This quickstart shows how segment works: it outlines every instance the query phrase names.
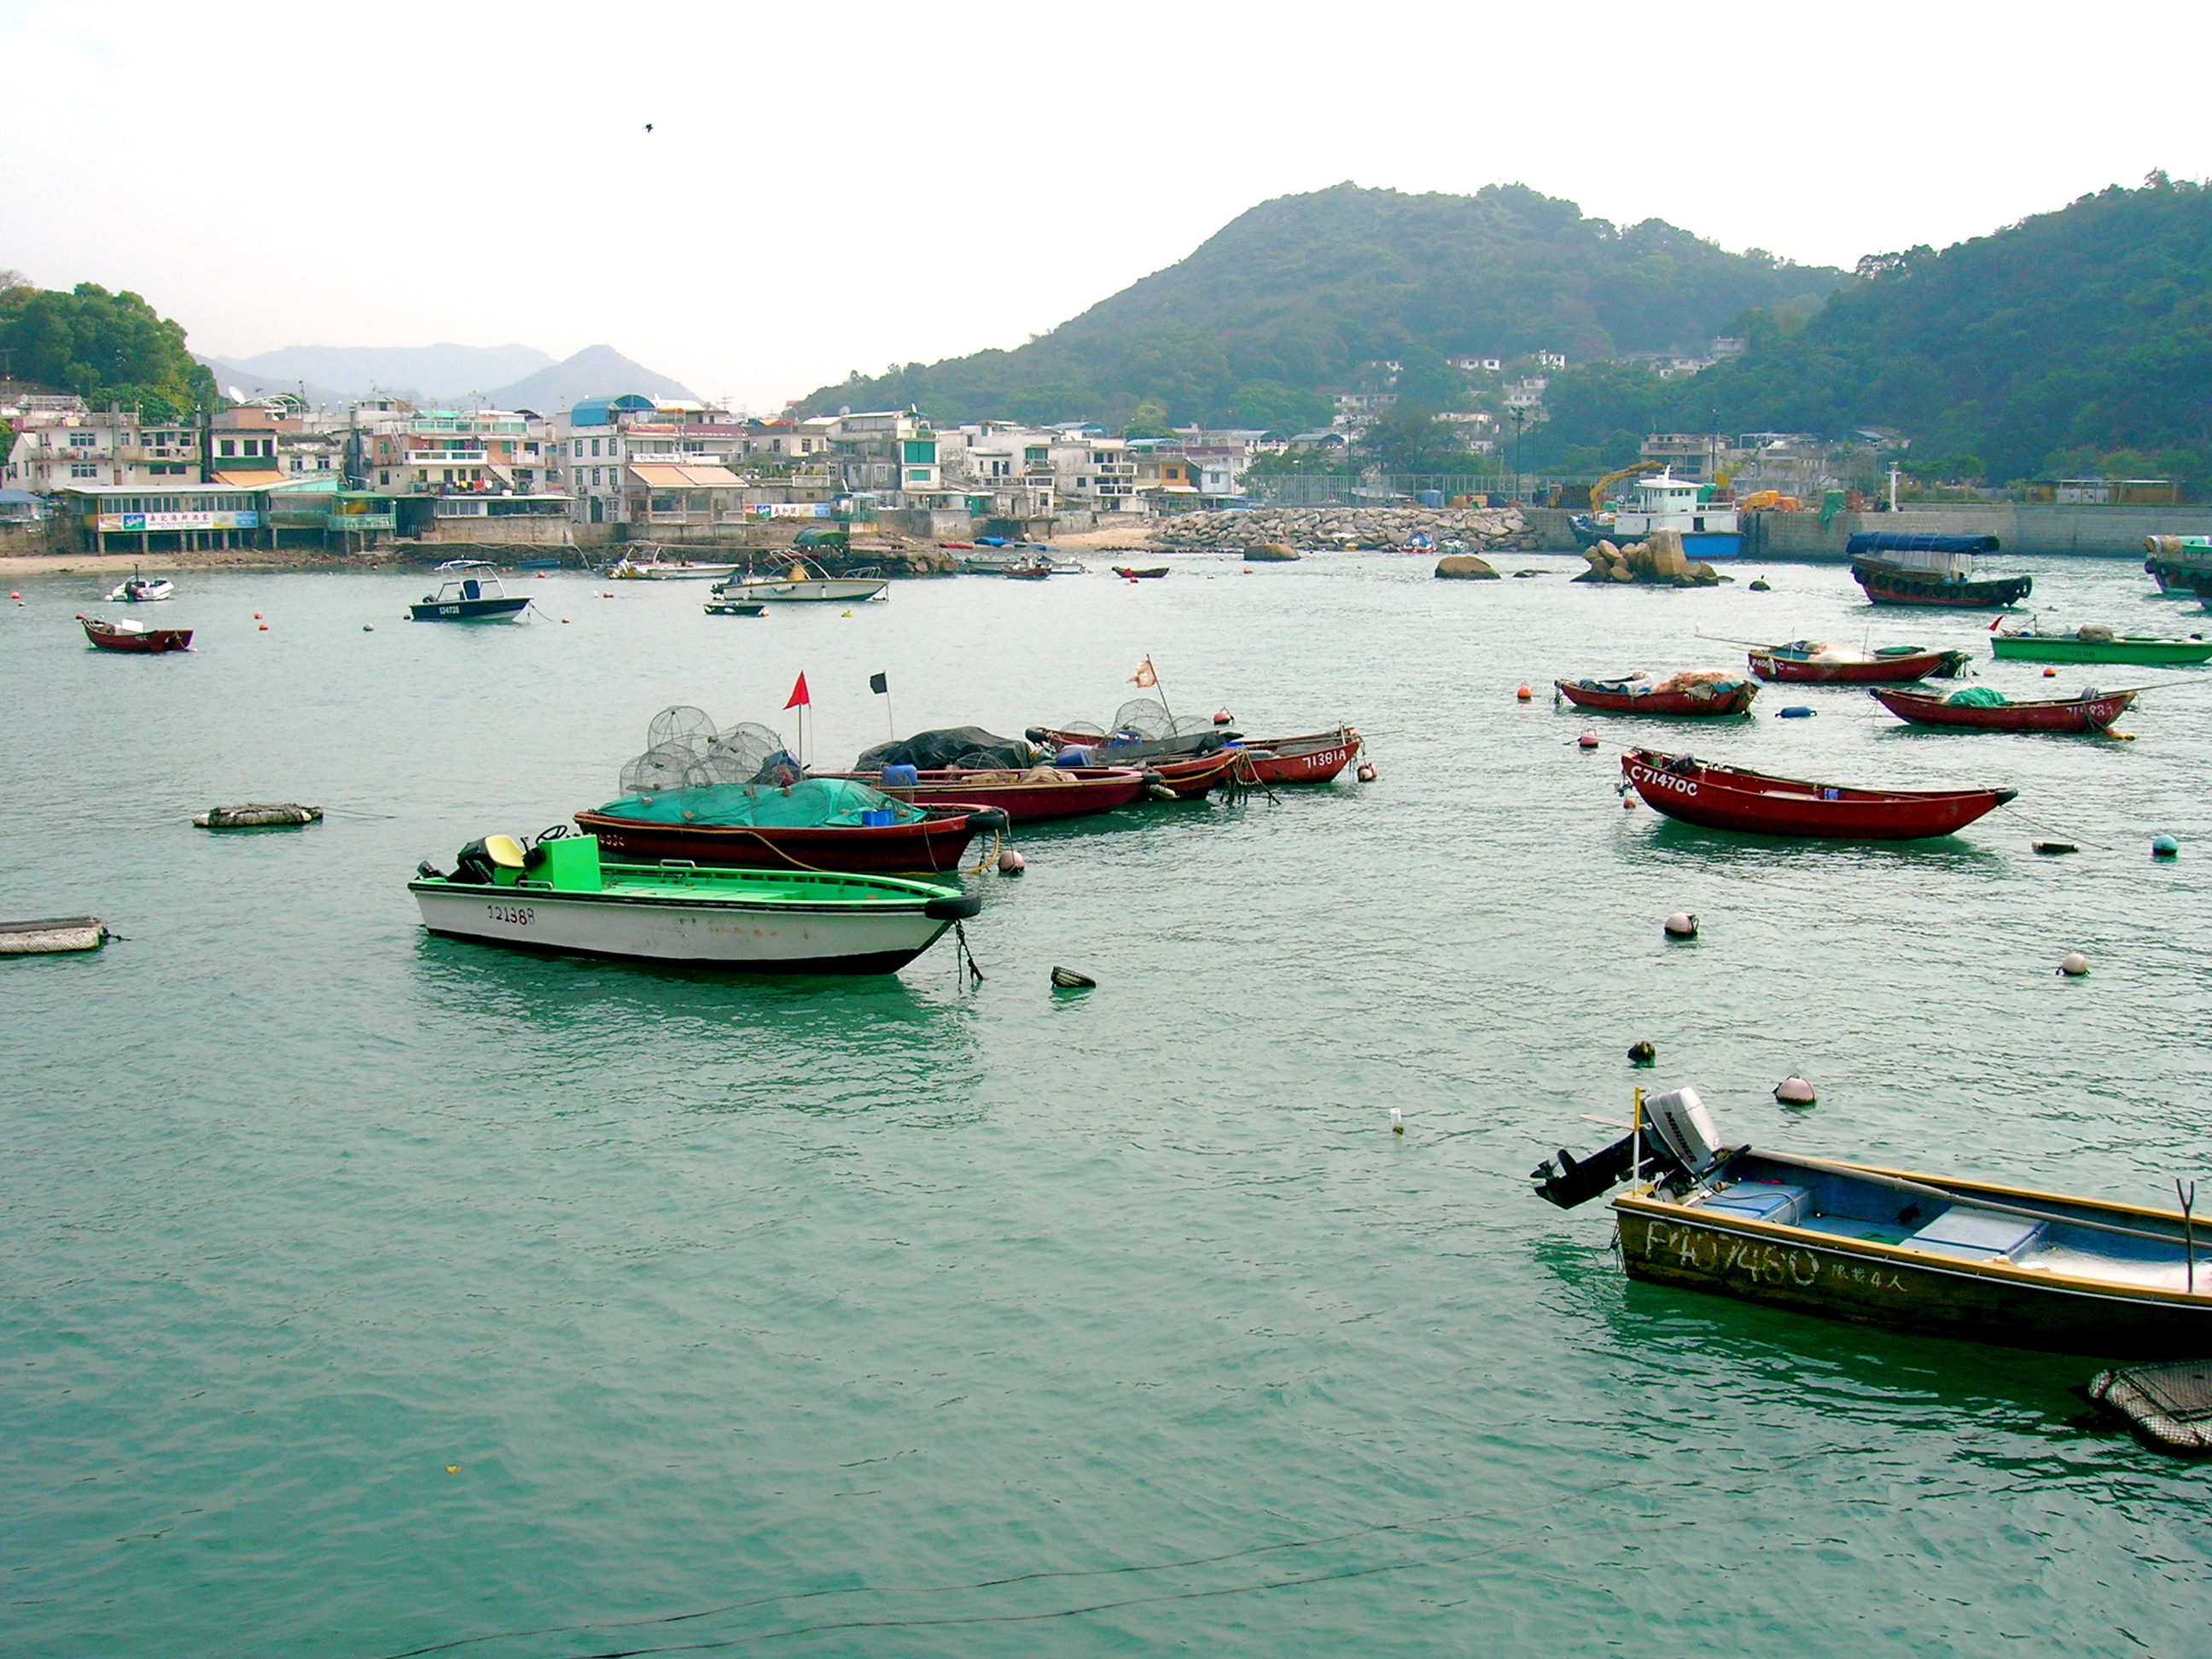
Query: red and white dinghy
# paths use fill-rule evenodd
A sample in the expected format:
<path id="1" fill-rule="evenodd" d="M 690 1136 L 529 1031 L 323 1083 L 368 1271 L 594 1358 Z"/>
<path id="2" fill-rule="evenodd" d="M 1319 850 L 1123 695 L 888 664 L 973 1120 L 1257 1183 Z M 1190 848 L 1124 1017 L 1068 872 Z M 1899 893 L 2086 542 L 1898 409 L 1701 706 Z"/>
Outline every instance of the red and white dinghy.
<path id="1" fill-rule="evenodd" d="M 190 650 L 193 631 L 188 629 L 150 629 L 127 618 L 116 622 L 78 613 L 77 617 L 91 645 L 102 650 L 137 653 L 161 653 Z"/>
<path id="2" fill-rule="evenodd" d="M 1356 727 L 1346 725 L 1328 732 L 1276 739 L 1248 740 L 1235 774 L 1237 782 L 1247 785 L 1323 783 L 1332 781 L 1358 755 L 1364 742 Z"/>
<path id="3" fill-rule="evenodd" d="M 1632 748 L 1622 756 L 1622 767 L 1630 782 L 1648 805 L 1668 817 L 1707 827 L 1769 835 L 1853 840 L 1913 840 L 1949 835 L 2016 797 L 2017 791 L 2007 788 L 1931 791 L 1872 790 L 1784 779 L 1659 751 Z"/>
<path id="4" fill-rule="evenodd" d="M 1751 672 L 1764 680 L 1802 684 L 1899 684 L 1955 675 L 1971 660 L 1967 652 L 1893 647 L 1870 653 L 1803 641 L 1750 651 L 1747 659 Z"/>

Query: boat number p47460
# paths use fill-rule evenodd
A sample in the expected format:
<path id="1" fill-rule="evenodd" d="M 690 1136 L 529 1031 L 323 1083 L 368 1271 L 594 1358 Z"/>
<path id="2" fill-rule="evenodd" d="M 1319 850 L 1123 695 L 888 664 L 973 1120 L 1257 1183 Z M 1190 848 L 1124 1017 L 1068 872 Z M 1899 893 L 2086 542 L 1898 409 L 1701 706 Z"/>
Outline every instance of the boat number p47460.
<path id="1" fill-rule="evenodd" d="M 495 904 L 486 906 L 488 919 L 495 922 L 520 927 L 531 926 L 534 921 L 534 910 L 528 907 Z"/>

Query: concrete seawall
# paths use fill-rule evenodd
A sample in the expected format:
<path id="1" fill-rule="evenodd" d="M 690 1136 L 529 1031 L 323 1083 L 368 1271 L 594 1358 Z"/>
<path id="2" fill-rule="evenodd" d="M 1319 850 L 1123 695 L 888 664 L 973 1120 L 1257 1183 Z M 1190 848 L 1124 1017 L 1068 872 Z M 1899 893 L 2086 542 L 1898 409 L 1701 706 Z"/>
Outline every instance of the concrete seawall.
<path id="1" fill-rule="evenodd" d="M 2051 505 L 2024 503 L 1933 505 L 1888 513 L 1838 514 L 1824 527 L 1816 512 L 1747 514 L 1746 556 L 1813 562 L 1843 562 L 1851 534 L 1877 532 L 1996 536 L 2005 553 L 2142 559 L 2149 534 L 2212 534 L 2212 507 Z M 1528 509 L 1528 515 L 1547 550 L 1572 550 L 1574 544 L 1565 509 Z"/>

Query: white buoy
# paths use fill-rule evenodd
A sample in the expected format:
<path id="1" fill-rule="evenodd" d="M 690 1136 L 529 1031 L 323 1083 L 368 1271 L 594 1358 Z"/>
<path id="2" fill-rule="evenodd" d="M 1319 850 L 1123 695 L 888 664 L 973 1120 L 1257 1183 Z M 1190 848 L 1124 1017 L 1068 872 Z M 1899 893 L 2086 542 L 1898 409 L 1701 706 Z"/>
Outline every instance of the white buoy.
<path id="1" fill-rule="evenodd" d="M 1677 913 L 1668 915 L 1662 925 L 1668 937 L 1680 939 L 1695 939 L 1698 933 L 1698 919 L 1693 913 Z"/>
<path id="2" fill-rule="evenodd" d="M 1392 1108 L 1389 1112 L 1391 1131 L 1395 1134 L 1403 1135 L 1404 1131 L 1402 1109 Z"/>
<path id="3" fill-rule="evenodd" d="M 1813 1085 L 1802 1077 L 1793 1073 L 1784 1079 L 1772 1091 L 1773 1097 L 1778 1103 L 1794 1105 L 1811 1105 L 1816 1103 L 1817 1097 Z"/>
<path id="4" fill-rule="evenodd" d="M 1011 875 L 1020 873 L 1025 867 L 1026 861 L 1024 854 L 1012 849 L 1001 851 L 997 861 L 997 867 L 1000 873 Z"/>
<path id="5" fill-rule="evenodd" d="M 2067 976 L 2075 977 L 2087 975 L 2089 970 L 2088 960 L 2082 953 L 2076 951 L 2065 956 L 2059 965 L 2058 972 Z"/>

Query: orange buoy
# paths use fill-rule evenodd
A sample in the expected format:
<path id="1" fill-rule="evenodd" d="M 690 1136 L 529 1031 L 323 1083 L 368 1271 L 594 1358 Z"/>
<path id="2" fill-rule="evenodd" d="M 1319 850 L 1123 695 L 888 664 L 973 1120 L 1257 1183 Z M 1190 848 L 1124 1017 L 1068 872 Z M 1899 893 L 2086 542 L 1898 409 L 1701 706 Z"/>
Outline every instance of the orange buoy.
<path id="1" fill-rule="evenodd" d="M 2057 678 L 2057 672 L 2055 668 L 2047 667 L 2043 670 L 2043 678 Z"/>
<path id="2" fill-rule="evenodd" d="M 1591 731 L 1585 731 L 1579 736 L 1577 742 L 1580 748 L 1586 750 L 1595 750 L 1600 746 L 1600 740 L 1596 733 Z"/>
<path id="3" fill-rule="evenodd" d="M 269 631 L 268 625 L 264 623 L 258 624 L 258 631 Z"/>
<path id="4" fill-rule="evenodd" d="M 1523 684 L 1518 687 L 1516 694 L 1517 701 L 1527 702 L 1533 700 L 1533 692 L 1528 685 Z"/>
<path id="5" fill-rule="evenodd" d="M 258 621 L 262 620 L 263 613 L 258 611 L 252 614 L 254 619 Z"/>
<path id="6" fill-rule="evenodd" d="M 1623 796 L 1622 804 L 1624 810 L 1633 810 L 1637 805 L 1637 798 L 1632 795 Z"/>

